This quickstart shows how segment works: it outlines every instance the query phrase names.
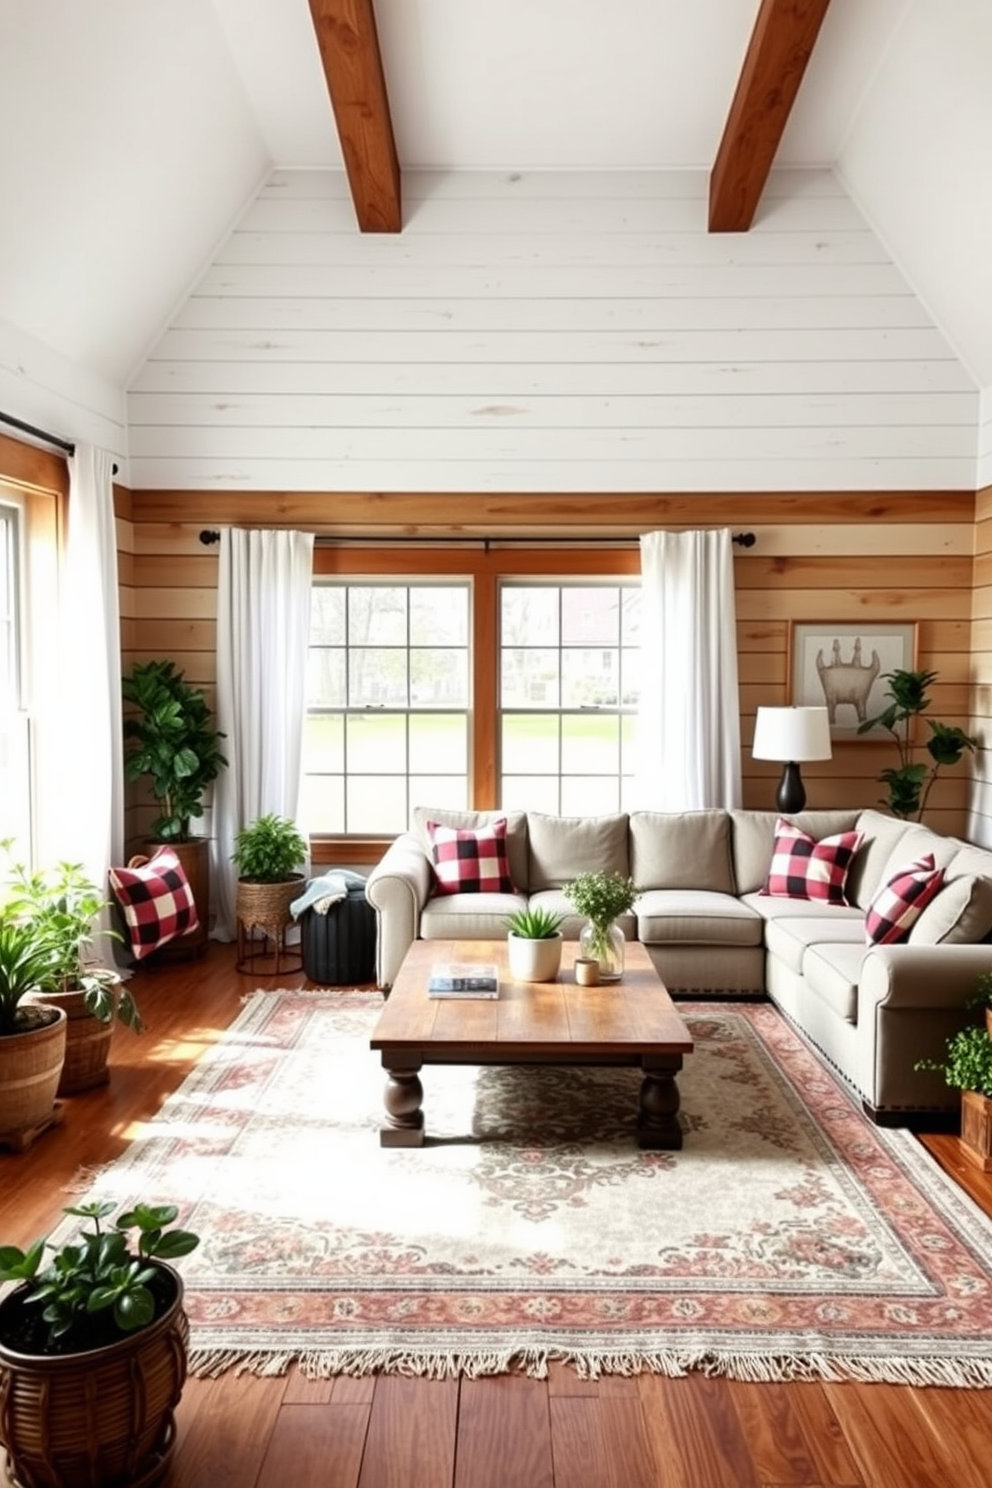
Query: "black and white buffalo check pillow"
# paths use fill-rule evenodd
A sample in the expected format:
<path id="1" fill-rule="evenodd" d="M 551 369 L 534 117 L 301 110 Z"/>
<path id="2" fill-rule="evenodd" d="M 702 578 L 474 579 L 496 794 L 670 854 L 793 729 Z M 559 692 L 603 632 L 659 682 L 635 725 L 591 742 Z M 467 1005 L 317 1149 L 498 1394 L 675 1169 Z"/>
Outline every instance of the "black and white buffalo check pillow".
<path id="1" fill-rule="evenodd" d="M 816 840 L 781 816 L 776 823 L 772 860 L 765 883 L 760 891 L 763 895 L 820 901 L 843 906 L 849 903 L 846 894 L 846 880 L 853 857 L 864 835 L 855 829 Z"/>
<path id="2" fill-rule="evenodd" d="M 943 887 L 944 870 L 936 868 L 933 854 L 929 853 L 901 867 L 877 890 L 866 912 L 865 930 L 867 944 L 886 944 L 897 943 L 908 939 L 911 928 L 925 908 Z"/>

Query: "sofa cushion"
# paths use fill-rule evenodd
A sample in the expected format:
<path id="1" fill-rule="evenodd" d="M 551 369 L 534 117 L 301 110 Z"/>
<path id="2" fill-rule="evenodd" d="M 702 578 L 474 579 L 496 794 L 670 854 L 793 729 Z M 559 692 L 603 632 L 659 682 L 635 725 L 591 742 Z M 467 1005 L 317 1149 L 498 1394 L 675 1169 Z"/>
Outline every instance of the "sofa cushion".
<path id="1" fill-rule="evenodd" d="M 734 809 L 730 812 L 735 885 L 738 895 L 759 890 L 766 880 L 779 815 L 775 812 Z M 860 813 L 856 810 L 841 811 L 808 811 L 791 815 L 789 820 L 815 838 L 850 830 L 855 827 Z"/>
<path id="2" fill-rule="evenodd" d="M 873 808 L 859 812 L 856 827 L 864 836 L 850 869 L 847 889 L 849 900 L 864 910 L 882 883 L 885 870 L 907 832 L 912 831 L 912 824 L 900 818 L 889 816 Z M 910 851 L 902 855 L 904 861 L 914 856 Z"/>
<path id="3" fill-rule="evenodd" d="M 761 894 L 772 896 L 821 901 L 842 906 L 847 905 L 845 886 L 850 863 L 861 839 L 858 831 L 846 831 L 816 840 L 786 819 L 780 817 L 776 826 L 771 862 Z"/>
<path id="4" fill-rule="evenodd" d="M 628 834 L 628 814 L 620 813 L 594 817 L 565 817 L 530 811 L 527 818 L 528 858 L 528 885 L 531 892 L 562 886 L 581 873 L 594 871 L 629 873 Z"/>
<path id="5" fill-rule="evenodd" d="M 832 905 L 824 901 L 816 901 L 782 898 L 765 895 L 758 891 L 741 896 L 740 901 L 752 908 L 766 921 L 770 921 L 788 918 L 816 918 L 826 921 L 843 920 L 853 922 L 857 929 L 859 940 L 863 940 L 863 912 L 853 906 Z"/>
<path id="6" fill-rule="evenodd" d="M 907 940 L 913 925 L 926 905 L 938 894 L 943 884 L 944 870 L 936 867 L 932 853 L 927 853 L 897 870 L 880 886 L 867 909 L 865 917 L 865 939 L 867 944 L 893 944 Z"/>
<path id="7" fill-rule="evenodd" d="M 701 810 L 674 813 L 632 812 L 629 820 L 630 842 L 630 874 L 641 889 L 696 889 L 731 895 L 735 891 L 730 848 L 730 817 L 724 810 Z"/>
<path id="8" fill-rule="evenodd" d="M 420 916 L 420 936 L 424 939 L 449 939 L 456 940 L 505 939 L 507 933 L 506 918 L 526 906 L 527 900 L 523 895 L 482 892 L 436 896 L 429 900 Z"/>
<path id="9" fill-rule="evenodd" d="M 954 878 L 946 878 L 940 891 L 923 910 L 909 931 L 909 943 L 921 945 L 952 944 L 977 944 L 992 936 L 992 879 L 974 874 L 964 874 Z"/>
<path id="10" fill-rule="evenodd" d="M 426 824 L 435 876 L 435 892 L 439 895 L 462 893 L 484 893 L 513 894 L 514 886 L 510 872 L 506 848 L 506 819 L 497 818 L 488 824 L 474 828 L 454 828 L 430 820 Z"/>
<path id="11" fill-rule="evenodd" d="M 804 955 L 808 947 L 817 944 L 851 944 L 864 947 L 863 916 L 840 916 L 827 912 L 815 916 L 803 915 L 786 916 L 767 921 L 765 925 L 765 944 L 769 954 L 774 955 L 796 974 L 801 976 Z"/>
<path id="12" fill-rule="evenodd" d="M 762 942 L 763 922 L 760 916 L 734 896 L 709 890 L 679 889 L 648 889 L 638 900 L 636 908 L 639 939 L 646 944 L 684 943 L 756 946 Z"/>
<path id="13" fill-rule="evenodd" d="M 961 848 L 961 844 L 955 839 L 943 836 L 918 823 L 910 823 L 889 855 L 879 879 L 879 885 L 885 882 L 907 864 L 928 854 L 932 854 L 935 866 L 946 870 Z"/>
<path id="14" fill-rule="evenodd" d="M 803 958 L 802 972 L 810 993 L 817 996 L 839 1017 L 852 1024 L 857 1022 L 858 984 L 866 949 L 862 939 L 860 944 L 820 942 L 807 948 Z"/>
<path id="15" fill-rule="evenodd" d="M 510 873 L 514 888 L 524 893 L 528 887 L 527 825 L 526 814 L 520 811 L 505 811 L 497 810 L 477 811 L 437 808 L 415 807 L 412 814 L 413 830 L 419 838 L 426 856 L 431 859 L 431 845 L 426 826 L 427 821 L 434 821 L 453 828 L 476 829 L 498 819 L 503 819 L 507 822 L 506 849 Z"/>

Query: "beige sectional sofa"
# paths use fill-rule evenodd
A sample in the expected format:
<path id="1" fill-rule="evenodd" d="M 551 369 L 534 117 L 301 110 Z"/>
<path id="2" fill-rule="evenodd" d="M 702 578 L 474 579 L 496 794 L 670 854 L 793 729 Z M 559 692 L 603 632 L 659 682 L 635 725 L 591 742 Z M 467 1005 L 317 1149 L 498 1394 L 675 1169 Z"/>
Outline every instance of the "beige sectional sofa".
<path id="1" fill-rule="evenodd" d="M 870 809 L 801 813 L 789 819 L 816 840 L 855 829 L 863 835 L 847 878 L 848 907 L 762 894 L 775 840 L 776 811 L 715 810 L 668 814 L 641 812 L 571 819 L 538 812 L 457 812 L 417 808 L 412 829 L 392 843 L 368 879 L 366 893 L 378 916 L 377 980 L 388 988 L 412 940 L 503 938 L 506 916 L 528 902 L 566 911 L 565 935 L 576 939 L 582 922 L 561 892 L 566 881 L 586 869 L 616 870 L 631 876 L 643 892 L 623 928 L 646 945 L 668 989 L 677 995 L 767 995 L 825 1056 L 877 1120 L 900 1122 L 922 1113 L 954 1110 L 958 1099 L 937 1074 L 913 1070 L 918 1058 L 942 1054 L 945 1040 L 965 1022 L 963 1007 L 981 972 L 992 967 L 992 853 Z M 436 894 L 427 821 L 473 829 L 499 816 L 507 820 L 507 854 L 515 892 Z M 917 919 L 905 944 L 867 945 L 864 914 L 874 894 L 899 868 L 927 851 L 945 871 L 944 887 Z"/>

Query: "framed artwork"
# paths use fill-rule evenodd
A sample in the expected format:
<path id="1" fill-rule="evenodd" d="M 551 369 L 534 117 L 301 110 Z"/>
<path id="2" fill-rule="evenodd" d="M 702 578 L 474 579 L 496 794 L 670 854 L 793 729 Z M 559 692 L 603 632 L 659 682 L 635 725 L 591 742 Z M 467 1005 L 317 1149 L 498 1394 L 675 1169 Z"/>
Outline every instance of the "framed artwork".
<path id="1" fill-rule="evenodd" d="M 917 624 L 793 622 L 790 628 L 788 670 L 791 705 L 828 707 L 831 739 L 864 742 L 892 742 L 889 732 L 879 727 L 859 735 L 858 725 L 883 711 L 890 700 L 886 695 L 885 675 L 895 669 L 916 669 Z"/>

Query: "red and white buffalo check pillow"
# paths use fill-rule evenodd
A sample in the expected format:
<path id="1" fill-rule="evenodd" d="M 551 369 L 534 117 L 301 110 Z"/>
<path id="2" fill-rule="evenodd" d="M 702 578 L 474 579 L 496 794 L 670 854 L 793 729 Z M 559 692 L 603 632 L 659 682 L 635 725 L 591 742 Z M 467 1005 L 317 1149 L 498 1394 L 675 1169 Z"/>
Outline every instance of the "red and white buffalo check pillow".
<path id="1" fill-rule="evenodd" d="M 510 873 L 506 847 L 507 824 L 505 818 L 496 818 L 488 824 L 474 828 L 453 828 L 431 821 L 426 822 L 426 830 L 431 844 L 437 894 L 476 892 L 513 893 L 514 887 Z"/>
<path id="2" fill-rule="evenodd" d="M 848 871 L 853 857 L 863 838 L 862 832 L 853 830 L 826 837 L 817 841 L 784 818 L 778 818 L 776 825 L 772 860 L 765 883 L 759 893 L 771 896 L 813 900 L 839 905 L 848 905 L 845 888 Z"/>
<path id="3" fill-rule="evenodd" d="M 134 858 L 126 868 L 109 868 L 109 878 L 111 887 L 124 915 L 131 948 L 136 959 L 140 960 L 178 936 L 199 927 L 198 914 L 190 885 L 177 854 L 168 847 L 160 847 L 150 859 Z"/>
<path id="4" fill-rule="evenodd" d="M 944 870 L 936 868 L 934 857 L 931 852 L 898 869 L 876 892 L 866 912 L 865 927 L 867 944 L 891 944 L 907 940 L 912 927 L 924 909 L 943 887 Z"/>

